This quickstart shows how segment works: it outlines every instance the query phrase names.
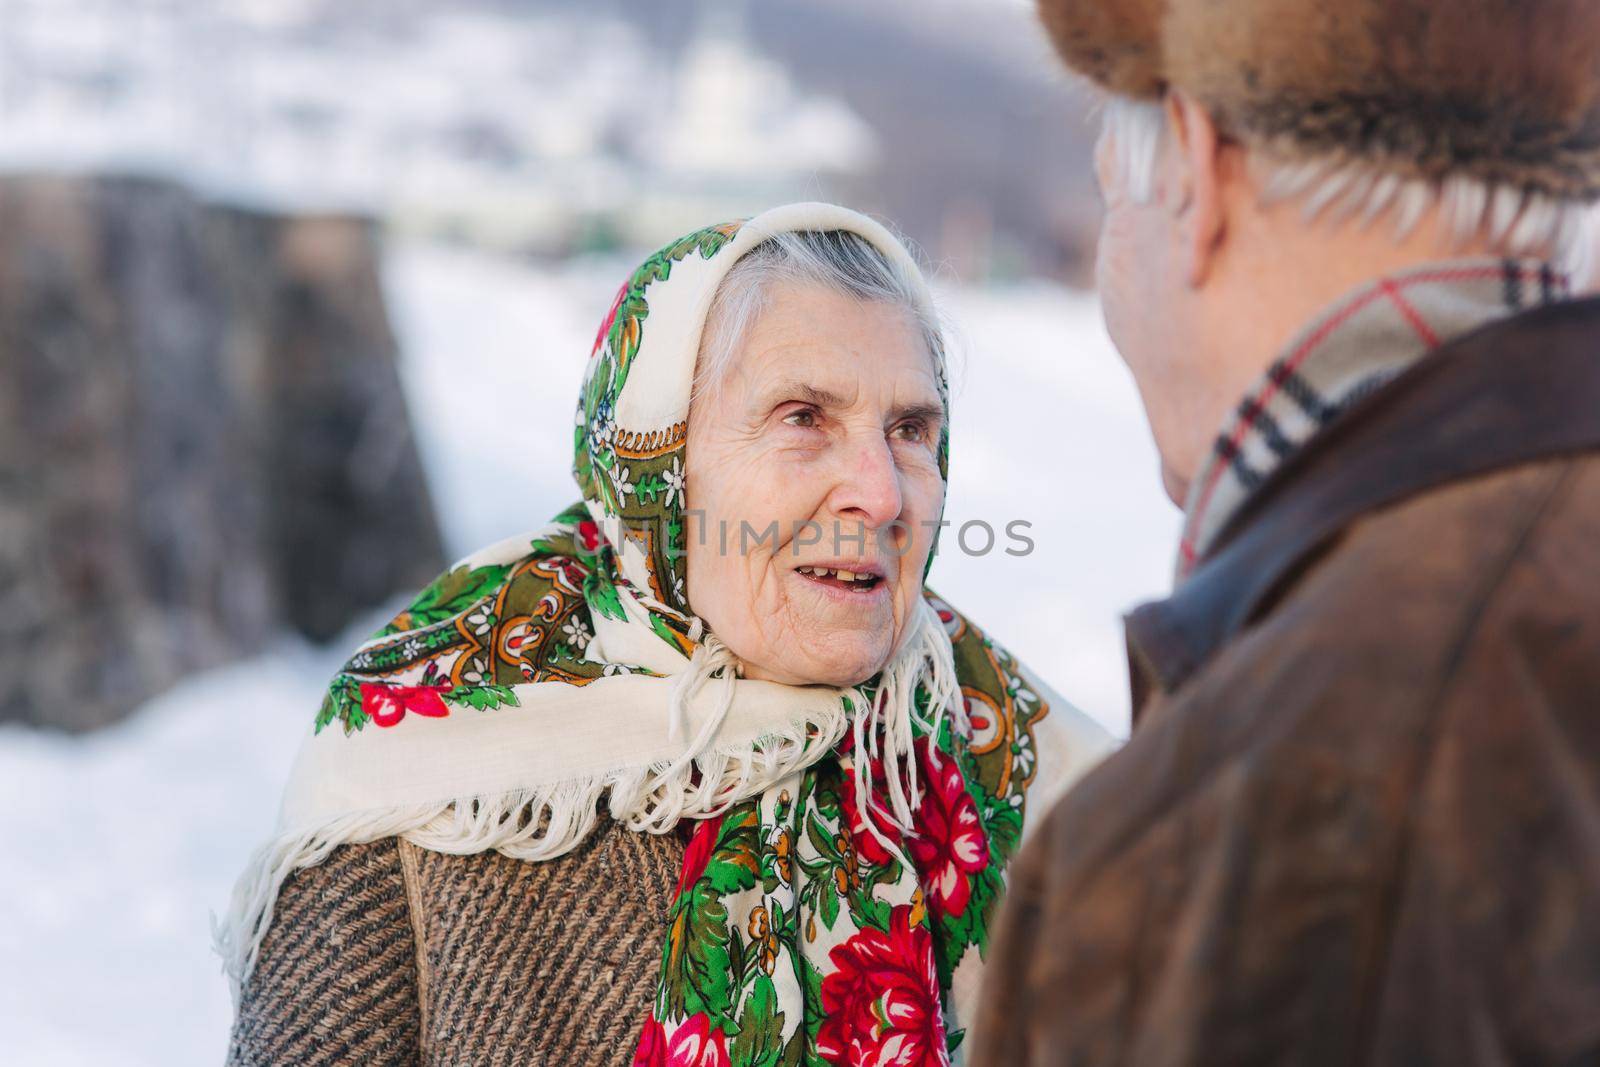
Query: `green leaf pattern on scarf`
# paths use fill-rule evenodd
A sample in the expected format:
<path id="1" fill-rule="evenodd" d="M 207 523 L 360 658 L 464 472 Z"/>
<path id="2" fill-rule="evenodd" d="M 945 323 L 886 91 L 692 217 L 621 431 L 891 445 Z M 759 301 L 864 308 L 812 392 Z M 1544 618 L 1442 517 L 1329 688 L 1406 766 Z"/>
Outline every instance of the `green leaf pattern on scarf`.
<path id="1" fill-rule="evenodd" d="M 594 616 L 617 620 L 626 617 L 618 588 L 677 610 L 672 616 L 651 612 L 650 627 L 663 641 L 685 650 L 681 561 L 683 550 L 683 434 L 653 440 L 617 426 L 611 414 L 643 342 L 650 286 L 669 278 L 675 264 L 694 254 L 710 259 L 739 231 L 737 222 L 699 230 L 650 256 L 624 284 L 600 333 L 586 373 L 575 434 L 575 475 L 584 496 L 528 541 L 495 545 L 441 576 L 347 661 L 329 687 L 315 722 L 318 731 L 337 721 L 348 734 L 376 722 L 373 712 L 381 702 L 397 700 L 396 690 L 437 689 L 444 703 L 488 711 L 510 703 L 500 693 L 504 686 L 547 681 L 583 684 L 604 674 L 603 665 L 585 660 L 583 651 L 595 632 Z M 651 589 L 630 587 L 592 515 L 618 516 L 648 556 Z M 399 693 L 406 713 L 429 714 L 434 702 L 424 694 Z M 612 671 L 636 673 L 641 668 L 617 663 Z"/>

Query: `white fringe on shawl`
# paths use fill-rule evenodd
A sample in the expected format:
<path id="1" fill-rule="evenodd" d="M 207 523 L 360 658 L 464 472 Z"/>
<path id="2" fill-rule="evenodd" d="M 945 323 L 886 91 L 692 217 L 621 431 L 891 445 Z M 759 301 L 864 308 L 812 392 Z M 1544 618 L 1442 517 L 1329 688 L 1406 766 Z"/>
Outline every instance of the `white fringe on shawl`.
<path id="1" fill-rule="evenodd" d="M 857 752 L 883 761 L 889 808 L 871 796 L 868 759 L 853 760 L 857 795 L 902 832 L 910 832 L 920 790 L 913 750 L 914 724 L 935 733 L 948 712 L 967 730 L 949 637 L 931 606 L 919 599 L 917 620 L 883 676 L 872 707 L 859 689 L 785 686 L 737 679 L 738 661 L 714 636 L 706 635 L 683 671 L 671 678 L 632 676 L 603 678 L 582 687 L 553 683 L 515 687 L 523 706 L 402 723 L 416 731 L 408 737 L 374 727 L 348 738 L 336 726 L 306 740 L 286 793 L 279 834 L 253 854 L 213 935 L 237 1001 L 255 962 L 283 882 L 295 870 L 319 864 L 337 847 L 398 836 L 437 853 L 469 854 L 492 850 L 530 862 L 556 858 L 578 846 L 595 826 L 599 802 L 609 794 L 609 813 L 632 830 L 666 834 L 685 818 L 710 818 L 824 758 L 850 729 Z M 423 772 L 432 755 L 449 765 L 433 778 L 500 778 L 482 789 L 463 788 L 440 797 L 423 785 L 415 802 L 405 802 L 411 771 Z M 365 776 L 347 746 L 384 747 Z M 520 751 L 544 768 L 491 770 L 495 757 L 514 764 Z M 913 697 L 919 682 L 928 690 L 931 719 L 917 713 Z M 899 851 L 869 818 L 865 828 L 890 851 Z M 702 719 L 690 742 L 682 741 L 694 719 Z"/>

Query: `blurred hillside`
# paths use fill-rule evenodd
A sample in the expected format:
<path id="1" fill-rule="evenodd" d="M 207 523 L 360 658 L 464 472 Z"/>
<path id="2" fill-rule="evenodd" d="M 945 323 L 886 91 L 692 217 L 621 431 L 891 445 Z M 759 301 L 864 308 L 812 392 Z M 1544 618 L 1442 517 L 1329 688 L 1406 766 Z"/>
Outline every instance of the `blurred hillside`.
<path id="1" fill-rule="evenodd" d="M 0 168 L 126 170 L 180 177 L 217 195 L 283 208 L 330 207 L 372 214 L 402 231 L 547 257 L 597 249 L 649 247 L 689 227 L 795 198 L 836 198 L 885 216 L 966 281 L 1044 273 L 1082 281 L 1095 220 L 1083 99 L 1067 89 L 1027 5 L 1019 0 L 812 0 L 804 4 L 747 0 L 0 0 Z"/>
<path id="2" fill-rule="evenodd" d="M 643 29 L 669 56 L 692 56 L 723 27 L 733 27 L 748 46 L 782 64 L 802 92 L 839 99 L 868 126 L 878 149 L 869 167 L 818 176 L 821 194 L 890 218 L 937 260 L 947 262 L 962 281 L 981 281 L 990 275 L 1044 274 L 1086 284 L 1099 212 L 1089 162 L 1095 129 L 1086 120 L 1090 98 L 1067 79 L 1037 24 L 1031 0 L 817 0 L 806 3 L 716 0 L 505 0 L 507 10 L 580 9 L 607 13 Z"/>

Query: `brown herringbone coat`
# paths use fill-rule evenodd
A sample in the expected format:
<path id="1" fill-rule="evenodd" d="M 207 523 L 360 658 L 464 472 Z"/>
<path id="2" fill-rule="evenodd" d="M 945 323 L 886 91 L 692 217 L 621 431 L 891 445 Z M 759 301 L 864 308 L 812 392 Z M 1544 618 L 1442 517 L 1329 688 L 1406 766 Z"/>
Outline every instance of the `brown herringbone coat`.
<path id="1" fill-rule="evenodd" d="M 487 1067 L 631 1064 L 636 1040 L 656 985 L 665 917 L 682 866 L 683 846 L 678 837 L 635 833 L 605 817 L 578 850 L 556 860 L 535 864 L 492 853 L 446 856 L 395 839 L 340 847 L 323 864 L 296 872 L 285 882 L 257 963 L 245 987 L 230 1046 L 229 1067 L 309 1067 L 356 1064 L 366 1067 Z"/>

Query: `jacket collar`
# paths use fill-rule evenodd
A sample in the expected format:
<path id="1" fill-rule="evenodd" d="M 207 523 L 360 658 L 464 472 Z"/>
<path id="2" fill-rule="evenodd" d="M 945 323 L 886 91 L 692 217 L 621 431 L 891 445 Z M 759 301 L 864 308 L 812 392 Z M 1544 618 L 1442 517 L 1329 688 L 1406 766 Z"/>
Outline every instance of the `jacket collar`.
<path id="1" fill-rule="evenodd" d="M 1126 618 L 1136 720 L 1147 695 L 1177 689 L 1256 616 L 1257 612 L 1309 556 L 1362 515 L 1436 487 L 1549 456 L 1600 449 L 1600 298 L 1542 307 L 1489 325 L 1444 346 L 1413 364 L 1386 385 L 1353 404 L 1275 470 L 1220 530 L 1201 564 L 1171 598 L 1139 607 Z"/>
<path id="2" fill-rule="evenodd" d="M 1180 584 L 1205 556 L 1232 516 L 1275 469 L 1348 407 L 1442 344 L 1517 312 L 1569 298 L 1569 280 L 1544 261 L 1476 257 L 1426 264 L 1376 278 L 1342 296 L 1305 326 L 1231 413 L 1220 430 L 1211 453 L 1192 483 L 1177 560 L 1177 579 Z"/>

